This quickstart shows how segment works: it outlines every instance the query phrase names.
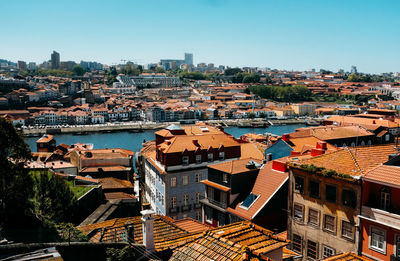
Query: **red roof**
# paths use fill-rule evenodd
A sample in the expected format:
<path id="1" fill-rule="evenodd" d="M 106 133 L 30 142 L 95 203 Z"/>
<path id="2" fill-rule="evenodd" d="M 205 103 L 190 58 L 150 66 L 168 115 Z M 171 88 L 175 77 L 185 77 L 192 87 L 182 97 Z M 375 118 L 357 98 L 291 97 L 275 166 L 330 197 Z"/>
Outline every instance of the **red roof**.
<path id="1" fill-rule="evenodd" d="M 396 186 L 400 187 L 400 167 L 396 166 L 386 165 L 381 165 L 371 170 L 365 175 L 364 180 L 377 183 L 384 184 L 390 186 Z"/>

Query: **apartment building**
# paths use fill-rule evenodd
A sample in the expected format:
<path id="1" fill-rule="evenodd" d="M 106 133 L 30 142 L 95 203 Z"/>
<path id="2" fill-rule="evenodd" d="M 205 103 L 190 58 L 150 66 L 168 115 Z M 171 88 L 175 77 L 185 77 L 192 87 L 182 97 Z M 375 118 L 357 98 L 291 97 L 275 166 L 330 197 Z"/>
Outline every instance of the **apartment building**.
<path id="1" fill-rule="evenodd" d="M 190 217 L 201 221 L 202 214 L 200 200 L 204 195 L 205 189 L 200 180 L 207 179 L 207 166 L 210 164 L 228 161 L 240 158 L 241 152 L 240 147 L 240 143 L 231 136 L 220 130 L 207 125 L 197 125 L 185 127 L 172 125 L 167 128 L 159 131 L 155 133 L 156 138 L 155 142 L 146 143 L 141 152 L 142 163 L 138 165 L 141 180 L 142 194 L 143 200 L 148 202 L 156 213 L 169 216 L 175 219 Z"/>

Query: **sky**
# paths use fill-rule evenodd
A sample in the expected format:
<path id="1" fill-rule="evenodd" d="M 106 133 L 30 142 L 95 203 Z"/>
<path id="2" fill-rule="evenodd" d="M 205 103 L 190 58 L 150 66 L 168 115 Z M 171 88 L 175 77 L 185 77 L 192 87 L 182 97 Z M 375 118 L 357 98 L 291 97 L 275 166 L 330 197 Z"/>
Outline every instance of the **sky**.
<path id="1" fill-rule="evenodd" d="M 180 0 L 96 0 L 14 0 L 12 1 L 0 1 L 0 59 L 31 61 L 39 63 L 50 59 L 50 54 L 54 50 L 60 53 L 61 61 L 96 61 L 110 65 L 129 60 L 142 64 L 157 62 L 161 59 L 183 59 L 184 52 L 194 53 L 194 64 L 202 62 L 233 67 L 238 66 L 265 67 L 290 70 L 326 69 L 336 71 L 341 68 L 349 72 L 352 65 L 356 65 L 359 71 L 369 73 L 400 72 L 400 0 L 259 0 Z"/>

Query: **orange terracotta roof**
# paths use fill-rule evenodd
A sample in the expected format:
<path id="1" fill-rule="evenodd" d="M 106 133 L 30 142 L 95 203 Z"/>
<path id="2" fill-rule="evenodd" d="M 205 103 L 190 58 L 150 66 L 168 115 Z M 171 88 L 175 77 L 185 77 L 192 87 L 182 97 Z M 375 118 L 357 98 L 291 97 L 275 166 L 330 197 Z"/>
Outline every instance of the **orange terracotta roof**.
<path id="1" fill-rule="evenodd" d="M 360 176 L 375 167 L 387 161 L 390 154 L 398 153 L 393 144 L 387 144 L 383 145 L 368 146 L 349 148 L 349 147 L 325 154 L 304 160 L 300 160 L 298 164 L 313 165 L 327 169 L 336 171 L 339 173 L 346 174 L 352 176 Z"/>
<path id="2" fill-rule="evenodd" d="M 123 180 L 111 177 L 106 177 L 108 178 L 101 178 L 100 181 L 102 185 L 103 189 L 133 189 L 134 186 L 133 185 L 130 181 L 126 180 Z"/>
<path id="3" fill-rule="evenodd" d="M 253 187 L 250 192 L 258 197 L 250 207 L 246 209 L 241 206 L 242 201 L 246 198 L 248 194 L 240 195 L 227 210 L 232 213 L 248 220 L 253 220 L 259 212 L 269 201 L 280 188 L 284 185 L 288 178 L 288 173 L 283 173 L 272 169 L 272 163 L 271 161 L 264 165 L 264 166 L 259 172 Z"/>
<path id="4" fill-rule="evenodd" d="M 85 152 L 81 153 L 80 156 L 83 159 L 94 159 L 99 158 L 97 159 L 111 158 L 132 157 L 134 154 L 134 152 L 126 149 L 116 148 L 112 149 L 99 149 L 85 150 Z"/>
<path id="5" fill-rule="evenodd" d="M 265 153 L 264 155 L 265 150 L 260 143 L 256 142 L 245 142 L 247 143 L 242 143 L 240 144 L 241 152 L 241 159 L 252 158 L 263 161 L 262 160 L 265 158 Z"/>
<path id="6" fill-rule="evenodd" d="M 372 261 L 372 259 L 362 256 L 360 256 L 354 253 L 350 252 L 345 252 L 347 253 L 344 253 L 329 257 L 322 260 L 329 261 Z"/>
<path id="7" fill-rule="evenodd" d="M 136 199 L 136 196 L 123 192 L 107 192 L 109 193 L 104 193 L 106 200 L 121 199 Z"/>
<path id="8" fill-rule="evenodd" d="M 44 134 L 43 136 L 36 141 L 36 143 L 47 143 L 54 139 L 54 136 L 49 134 Z"/>
<path id="9" fill-rule="evenodd" d="M 335 139 L 339 139 L 356 137 L 367 136 L 373 136 L 374 134 L 359 126 L 320 126 L 318 127 L 310 127 L 297 129 L 295 132 L 290 134 L 290 137 L 297 138 L 304 137 L 308 137 L 312 136 L 324 141 L 327 141 Z"/>
<path id="10" fill-rule="evenodd" d="M 297 152 L 301 152 L 305 150 L 304 149 L 305 146 L 315 148 L 317 143 L 317 142 L 321 141 L 321 139 L 311 136 L 309 137 L 304 137 L 294 138 L 290 138 L 289 141 L 286 142 L 293 150 Z M 336 147 L 328 143 L 327 144 L 327 149 L 332 150 L 336 150 Z"/>
<path id="11" fill-rule="evenodd" d="M 368 126 L 373 126 L 375 125 L 382 126 L 390 128 L 397 128 L 398 124 L 395 122 L 389 120 L 385 120 L 365 118 L 358 117 L 344 116 L 334 116 L 329 118 L 325 121 L 337 122 L 338 125 L 346 126 L 347 125 L 356 125 L 365 126 L 368 130 Z"/>
<path id="12" fill-rule="evenodd" d="M 249 158 L 245 159 L 233 160 L 229 161 L 215 164 L 207 166 L 210 168 L 231 174 L 237 174 L 252 171 L 256 170 L 254 169 L 250 169 L 245 166 L 250 162 L 248 161 L 253 161 L 259 164 L 262 162 L 260 161 L 252 158 Z"/>
<path id="13" fill-rule="evenodd" d="M 128 171 L 132 168 L 124 166 L 97 166 L 95 167 L 86 167 L 81 169 L 80 172 L 83 174 L 88 173 L 99 172 L 99 170 L 100 168 L 102 172 L 117 172 Z"/>
<path id="14" fill-rule="evenodd" d="M 175 220 L 174 223 L 176 225 L 180 228 L 191 233 L 196 233 L 203 232 L 212 228 L 214 227 L 204 224 L 198 221 L 191 218 L 183 218 L 185 219 Z"/>
<path id="15" fill-rule="evenodd" d="M 371 170 L 365 175 L 364 180 L 373 182 L 382 183 L 383 183 L 389 186 L 393 186 L 394 185 L 400 187 L 400 167 L 398 166 L 386 165 L 381 165 Z"/>
<path id="16" fill-rule="evenodd" d="M 227 187 L 211 181 L 207 180 L 203 180 L 200 182 L 204 184 L 212 187 L 222 191 L 227 192 L 231 190 L 231 188 Z"/>

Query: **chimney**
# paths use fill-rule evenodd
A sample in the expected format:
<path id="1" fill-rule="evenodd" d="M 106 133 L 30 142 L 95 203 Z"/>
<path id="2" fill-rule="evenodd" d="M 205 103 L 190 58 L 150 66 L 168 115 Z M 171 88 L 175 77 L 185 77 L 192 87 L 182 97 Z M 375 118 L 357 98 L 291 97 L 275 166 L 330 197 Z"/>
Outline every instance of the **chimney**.
<path id="1" fill-rule="evenodd" d="M 155 251 L 154 240 L 154 217 L 153 217 L 155 213 L 153 210 L 149 209 L 148 210 L 144 210 L 140 212 L 142 215 L 142 219 L 141 217 L 142 223 L 143 243 L 146 249 L 146 251 L 153 252 Z"/>
<path id="2" fill-rule="evenodd" d="M 197 139 L 193 140 L 192 139 L 193 144 L 197 147 L 201 147 L 200 146 Z"/>
<path id="3" fill-rule="evenodd" d="M 318 141 L 316 145 L 317 150 L 318 149 L 327 150 L 327 143 L 324 141 Z"/>
<path id="4" fill-rule="evenodd" d="M 282 136 L 282 140 L 285 141 L 285 142 L 290 140 L 290 135 L 288 134 L 283 134 Z"/>

